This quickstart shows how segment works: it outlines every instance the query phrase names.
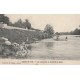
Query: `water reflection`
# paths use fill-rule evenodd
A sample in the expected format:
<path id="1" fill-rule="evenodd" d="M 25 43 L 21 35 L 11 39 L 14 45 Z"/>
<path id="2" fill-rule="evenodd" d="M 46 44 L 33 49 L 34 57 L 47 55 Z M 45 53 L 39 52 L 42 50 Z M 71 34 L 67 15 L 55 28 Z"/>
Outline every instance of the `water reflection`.
<path id="1" fill-rule="evenodd" d="M 44 43 L 46 47 L 46 48 L 51 49 L 54 45 L 54 43 L 52 42 L 46 42 Z"/>
<path id="2" fill-rule="evenodd" d="M 30 52 L 28 58 L 33 59 L 57 59 L 64 60 L 62 59 L 67 60 L 74 60 L 72 59 L 76 60 L 80 59 L 80 37 L 78 38 L 72 36 L 68 36 L 68 41 L 53 41 L 53 39 L 48 39 L 41 41 L 40 42 L 35 44 L 36 43 L 31 44 L 29 47 Z M 61 37 L 65 38 L 65 36 L 63 36 Z"/>

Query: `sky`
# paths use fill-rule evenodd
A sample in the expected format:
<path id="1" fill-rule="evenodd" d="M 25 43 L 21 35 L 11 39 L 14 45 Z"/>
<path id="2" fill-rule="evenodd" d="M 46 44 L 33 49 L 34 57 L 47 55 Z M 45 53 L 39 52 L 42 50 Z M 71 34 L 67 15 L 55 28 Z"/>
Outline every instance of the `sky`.
<path id="1" fill-rule="evenodd" d="M 44 30 L 44 29 L 46 25 L 47 24 L 51 24 L 49 25 L 53 26 L 54 31 L 57 32 L 68 32 L 74 30 L 74 29 L 79 27 L 80 23 L 80 14 L 7 14 L 5 15 L 9 17 L 11 22 L 14 22 L 21 18 L 24 22 L 25 19 L 28 19 L 31 24 L 33 28 Z"/>

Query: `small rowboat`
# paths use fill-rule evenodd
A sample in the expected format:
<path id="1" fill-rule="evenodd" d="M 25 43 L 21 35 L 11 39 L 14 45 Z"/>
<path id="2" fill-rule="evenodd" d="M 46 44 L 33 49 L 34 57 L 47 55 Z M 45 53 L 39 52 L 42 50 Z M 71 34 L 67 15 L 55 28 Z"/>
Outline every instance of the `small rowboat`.
<path id="1" fill-rule="evenodd" d="M 67 41 L 67 39 L 54 39 L 52 40 L 59 41 Z"/>

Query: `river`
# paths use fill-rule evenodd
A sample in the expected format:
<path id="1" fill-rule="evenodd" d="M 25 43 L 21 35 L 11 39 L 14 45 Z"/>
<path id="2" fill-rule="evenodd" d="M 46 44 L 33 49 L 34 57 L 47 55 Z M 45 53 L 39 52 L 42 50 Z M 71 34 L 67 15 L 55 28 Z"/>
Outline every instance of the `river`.
<path id="1" fill-rule="evenodd" d="M 31 46 L 31 50 L 30 50 L 27 58 L 29 59 L 33 59 L 46 60 L 46 59 L 51 60 L 80 60 L 80 37 L 77 35 L 67 35 L 68 39 L 67 41 L 56 41 L 52 39 L 46 39 L 42 40 L 37 43 L 32 43 Z M 60 37 L 61 39 L 65 39 L 66 36 L 65 35 Z"/>

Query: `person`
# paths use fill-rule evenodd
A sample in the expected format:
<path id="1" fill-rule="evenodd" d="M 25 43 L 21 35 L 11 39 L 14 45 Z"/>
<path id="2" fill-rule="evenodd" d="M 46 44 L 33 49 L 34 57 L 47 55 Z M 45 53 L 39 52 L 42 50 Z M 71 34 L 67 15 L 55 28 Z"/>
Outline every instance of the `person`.
<path id="1" fill-rule="evenodd" d="M 27 36 L 27 38 L 27 43 L 29 40 Z"/>
<path id="2" fill-rule="evenodd" d="M 68 39 L 67 35 L 65 39 L 67 40 Z"/>

